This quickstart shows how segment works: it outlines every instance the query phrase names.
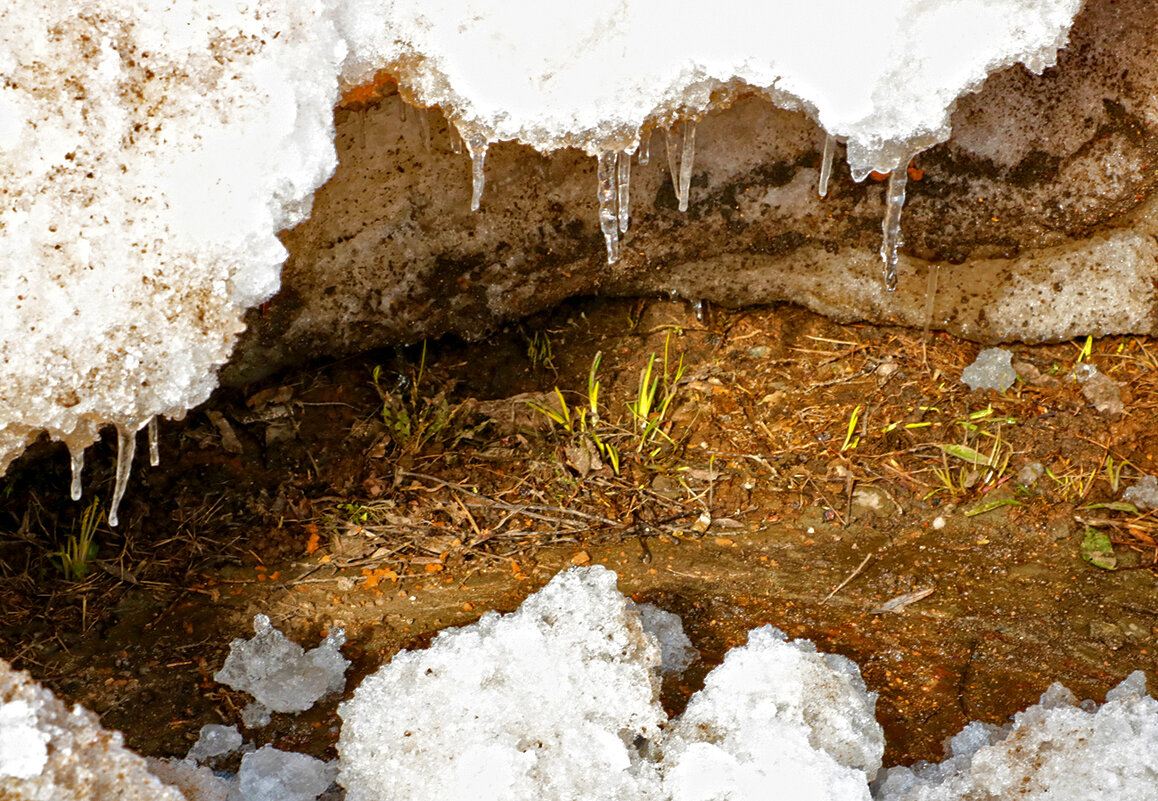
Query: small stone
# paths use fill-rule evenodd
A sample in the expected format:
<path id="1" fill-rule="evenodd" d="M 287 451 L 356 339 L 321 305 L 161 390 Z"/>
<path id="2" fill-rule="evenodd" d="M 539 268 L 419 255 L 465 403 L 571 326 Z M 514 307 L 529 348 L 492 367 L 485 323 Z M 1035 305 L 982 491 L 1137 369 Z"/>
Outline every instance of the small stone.
<path id="1" fill-rule="evenodd" d="M 1126 640 L 1125 635 L 1117 625 L 1099 620 L 1095 620 L 1090 623 L 1089 629 L 1091 638 L 1114 651 L 1124 647 Z"/>

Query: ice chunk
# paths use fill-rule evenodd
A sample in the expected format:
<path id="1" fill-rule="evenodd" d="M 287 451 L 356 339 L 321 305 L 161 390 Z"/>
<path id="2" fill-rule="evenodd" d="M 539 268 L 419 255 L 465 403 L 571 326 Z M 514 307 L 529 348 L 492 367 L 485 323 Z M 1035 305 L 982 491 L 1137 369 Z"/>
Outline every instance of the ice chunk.
<path id="1" fill-rule="evenodd" d="M 1124 491 L 1121 500 L 1134 504 L 1139 510 L 1147 510 L 1158 509 L 1158 478 L 1152 475 L 1147 475 L 1140 478 L 1135 484 Z"/>
<path id="2" fill-rule="evenodd" d="M 229 801 L 231 792 L 235 801 L 248 801 L 245 799 L 238 799 L 236 791 L 237 783 L 235 778 L 227 778 L 217 775 L 209 767 L 199 766 L 191 760 L 145 758 L 150 771 L 160 780 L 179 789 L 187 801 Z"/>
<path id="3" fill-rule="evenodd" d="M 982 389 L 993 389 L 1003 392 L 1013 385 L 1017 377 L 1016 372 L 1012 366 L 1012 353 L 1002 348 L 990 348 L 981 350 L 975 360 L 963 370 L 961 380 L 973 390 Z"/>
<path id="4" fill-rule="evenodd" d="M 674 801 L 707 801 L 720 798 L 743 801 L 767 798 L 773 786 L 777 797 L 822 801 L 869 800 L 868 782 L 879 771 L 884 748 L 883 732 L 874 717 L 876 695 L 868 692 L 856 666 L 844 657 L 819 654 L 810 642 L 787 642 L 783 633 L 769 626 L 751 632 L 747 646 L 729 651 L 723 664 L 711 672 L 700 690 L 662 741 L 664 786 Z"/>
<path id="5" fill-rule="evenodd" d="M 207 724 L 200 729 L 198 740 L 189 751 L 185 758 L 201 763 L 210 758 L 231 753 L 241 747 L 243 740 L 242 736 L 235 726 L 226 726 L 219 724 Z"/>
<path id="6" fill-rule="evenodd" d="M 1120 416 L 1124 413 L 1124 406 L 1119 385 L 1107 376 L 1099 371 L 1095 365 L 1087 363 L 1079 363 L 1074 367 L 1073 374 L 1075 378 L 1079 383 L 1084 397 L 1099 412 L 1106 415 L 1115 417 Z"/>
<path id="7" fill-rule="evenodd" d="M 658 702 L 654 670 L 661 661 L 656 641 L 644 632 L 633 603 L 617 592 L 614 573 L 599 567 L 563 572 L 507 617 L 488 613 L 472 626 L 442 631 L 424 652 L 403 652 L 361 684 L 352 698 L 338 709 L 344 721 L 338 746 L 340 765 L 339 783 L 346 788 L 348 801 L 450 799 L 547 801 L 553 799 L 654 799 L 658 784 L 653 765 L 644 762 L 633 744 L 637 737 L 655 737 L 665 716 Z"/>
<path id="8" fill-rule="evenodd" d="M 1048 799 L 1052 801 L 1103 801 L 1107 799 L 1158 799 L 1158 701 L 1145 695 L 1145 676 L 1137 671 L 1109 693 L 1105 704 L 1076 705 L 1071 693 L 1058 683 L 1045 692 L 1040 703 L 1015 716 L 1012 726 L 1001 729 L 991 726 L 979 731 L 974 723 L 954 739 L 952 757 L 936 765 L 891 769 L 877 792 L 877 801 L 963 801 L 976 798 Z M 965 741 L 958 749 L 959 737 Z"/>
<path id="9" fill-rule="evenodd" d="M 25 672 L 13 671 L 7 663 L 0 659 L 0 797 L 6 801 L 186 801 L 179 791 L 164 784 L 148 770 L 143 759 L 124 748 L 120 734 L 102 728 L 96 715 L 78 706 L 68 707 L 48 690 L 41 687 Z"/>
<path id="10" fill-rule="evenodd" d="M 675 614 L 662 609 L 652 604 L 644 603 L 637 606 L 643 629 L 658 640 L 661 652 L 660 672 L 665 673 L 683 673 L 700 655 L 684 631 L 681 619 Z"/>
<path id="11" fill-rule="evenodd" d="M 281 751 L 267 744 L 262 748 L 243 757 L 238 776 L 241 796 L 244 801 L 315 801 L 333 782 L 337 771 L 334 763 L 327 763 L 304 754 Z"/>
<path id="12" fill-rule="evenodd" d="M 307 652 L 272 626 L 267 616 L 260 614 L 254 617 L 255 636 L 248 640 L 234 639 L 224 665 L 215 675 L 216 680 L 233 688 L 250 693 L 260 705 L 277 712 L 300 712 L 308 709 L 322 696 L 343 689 L 345 682 L 344 674 L 350 662 L 339 651 L 346 638 L 342 628 L 333 628 L 320 646 Z"/>

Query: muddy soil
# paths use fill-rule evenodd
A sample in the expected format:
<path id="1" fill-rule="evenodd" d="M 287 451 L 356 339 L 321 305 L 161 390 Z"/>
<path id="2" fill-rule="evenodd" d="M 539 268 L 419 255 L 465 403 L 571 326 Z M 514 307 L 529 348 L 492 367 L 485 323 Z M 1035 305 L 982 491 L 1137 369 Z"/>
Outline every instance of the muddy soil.
<path id="1" fill-rule="evenodd" d="M 1120 503 L 1122 490 L 1158 470 L 1158 344 L 1141 337 L 1011 348 L 1020 378 L 1008 391 L 970 390 L 959 378 L 979 347 L 938 333 L 833 323 L 791 306 L 745 310 L 695 309 L 681 302 L 589 299 L 569 304 L 477 343 L 443 341 L 317 365 L 244 390 L 223 390 L 180 423 L 162 424 L 160 467 L 136 466 L 117 529 L 97 524 L 90 549 L 80 541 L 86 511 L 108 513 L 114 442 L 92 448 L 82 501 L 68 500 L 68 460 L 61 449 L 44 444 L 15 465 L 0 485 L 0 654 L 66 698 L 94 710 L 144 755 L 184 755 L 206 722 L 238 723 L 247 698 L 212 681 L 233 637 L 251 635 L 253 614 L 263 612 L 290 636 L 311 647 L 333 626 L 345 627 L 352 666 L 347 692 L 400 649 L 421 648 L 441 629 L 473 622 L 487 610 L 509 611 L 568 565 L 601 563 L 617 571 L 622 591 L 680 614 L 703 659 L 664 688 L 664 704 L 674 712 L 749 629 L 768 623 L 856 661 L 879 699 L 889 765 L 942 757 L 942 741 L 972 719 L 1002 723 L 1056 680 L 1095 700 L 1134 669 L 1145 669 L 1154 688 L 1158 640 L 1158 522 L 1152 512 Z M 275 715 L 271 726 L 245 733 L 252 742 L 332 757 L 339 721 L 332 697 L 302 717 Z M 1094 364 L 1111 384 L 1078 384 L 1071 373 L 1078 364 Z"/>

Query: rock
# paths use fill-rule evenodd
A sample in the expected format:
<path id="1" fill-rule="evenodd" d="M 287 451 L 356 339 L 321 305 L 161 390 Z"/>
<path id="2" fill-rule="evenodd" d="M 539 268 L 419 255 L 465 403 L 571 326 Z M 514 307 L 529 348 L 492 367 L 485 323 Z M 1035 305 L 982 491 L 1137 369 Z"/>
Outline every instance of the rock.
<path id="1" fill-rule="evenodd" d="M 951 140 L 916 157 L 908 184 L 898 289 L 892 294 L 883 289 L 879 252 L 884 185 L 871 179 L 854 184 L 839 153 L 827 199 L 816 194 L 823 133 L 802 114 L 778 110 L 761 98 L 746 97 L 700 121 L 689 211 L 678 212 L 661 133 L 652 135 L 650 164 L 632 167 L 632 224 L 623 241 L 620 263 L 608 267 L 596 207 L 595 160 L 570 149 L 545 157 L 513 144 L 492 146 L 486 162 L 486 190 L 479 213 L 470 213 L 470 159 L 451 153 L 446 125 L 438 112 L 411 112 L 401 121 L 399 95 L 336 111 L 340 168 L 317 195 L 311 219 L 281 236 L 291 254 L 283 272 L 283 290 L 265 309 L 248 314 L 249 330 L 224 376 L 233 383 L 252 380 L 291 363 L 450 333 L 479 338 L 502 322 L 550 307 L 570 295 L 674 294 L 729 306 L 790 300 L 835 318 L 929 326 L 982 342 L 1067 339 L 1078 335 L 1155 332 L 1158 208 L 1152 196 L 1158 147 L 1158 64 L 1149 55 L 1158 39 L 1158 20 L 1143 0 L 1091 0 L 1079 16 L 1057 66 L 1036 77 L 1018 65 L 990 77 L 982 91 L 958 101 Z M 432 133 L 429 152 L 423 146 L 423 115 Z"/>

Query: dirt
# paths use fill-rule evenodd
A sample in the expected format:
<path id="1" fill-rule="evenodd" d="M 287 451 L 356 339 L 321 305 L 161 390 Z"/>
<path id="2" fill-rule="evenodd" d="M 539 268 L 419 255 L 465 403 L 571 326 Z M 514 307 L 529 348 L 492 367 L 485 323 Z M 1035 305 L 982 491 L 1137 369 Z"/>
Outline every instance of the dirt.
<path id="1" fill-rule="evenodd" d="M 744 310 L 694 309 L 679 301 L 574 301 L 479 343 L 444 341 L 313 366 L 240 391 L 223 390 L 180 423 L 161 424 L 161 466 L 136 465 L 117 529 L 96 527 L 94 554 L 79 554 L 70 575 L 59 554 L 79 532 L 86 509 L 106 513 L 113 471 L 112 441 L 89 450 L 84 500 L 68 500 L 67 457 L 57 446 L 40 446 L 15 465 L 0 485 L 0 654 L 71 702 L 83 703 L 145 755 L 184 755 L 206 722 L 236 723 L 248 698 L 213 681 L 233 637 L 251 635 L 253 614 L 264 612 L 291 637 L 311 647 L 334 625 L 346 628 L 352 668 L 346 692 L 400 649 L 423 648 L 440 629 L 471 623 L 487 610 L 509 611 L 566 566 L 599 562 L 617 571 L 623 592 L 678 613 L 703 658 L 663 690 L 665 707 L 678 712 L 709 670 L 754 627 L 768 623 L 856 661 L 875 692 L 891 764 L 942 757 L 941 742 L 971 720 L 1002 723 L 1057 681 L 1094 700 L 1136 668 L 1146 670 L 1154 687 L 1158 626 L 1158 520 L 1145 510 L 1108 506 L 1142 475 L 1158 472 L 1158 345 L 1146 338 L 1011 347 L 1021 378 L 1008 391 L 970 390 L 959 378 L 979 347 L 944 335 L 831 322 L 791 306 Z M 302 716 L 281 715 L 246 738 L 329 758 L 340 724 L 335 696 Z M 1115 384 L 1123 410 L 1097 396 L 1099 412 L 1070 374 L 1080 361 L 1095 365 Z M 648 430 L 631 414 L 649 358 L 657 395 Z M 1113 562 L 1092 554 L 1090 529 L 1110 537 Z M 598 353 L 597 421 L 591 417 L 589 379 Z"/>

